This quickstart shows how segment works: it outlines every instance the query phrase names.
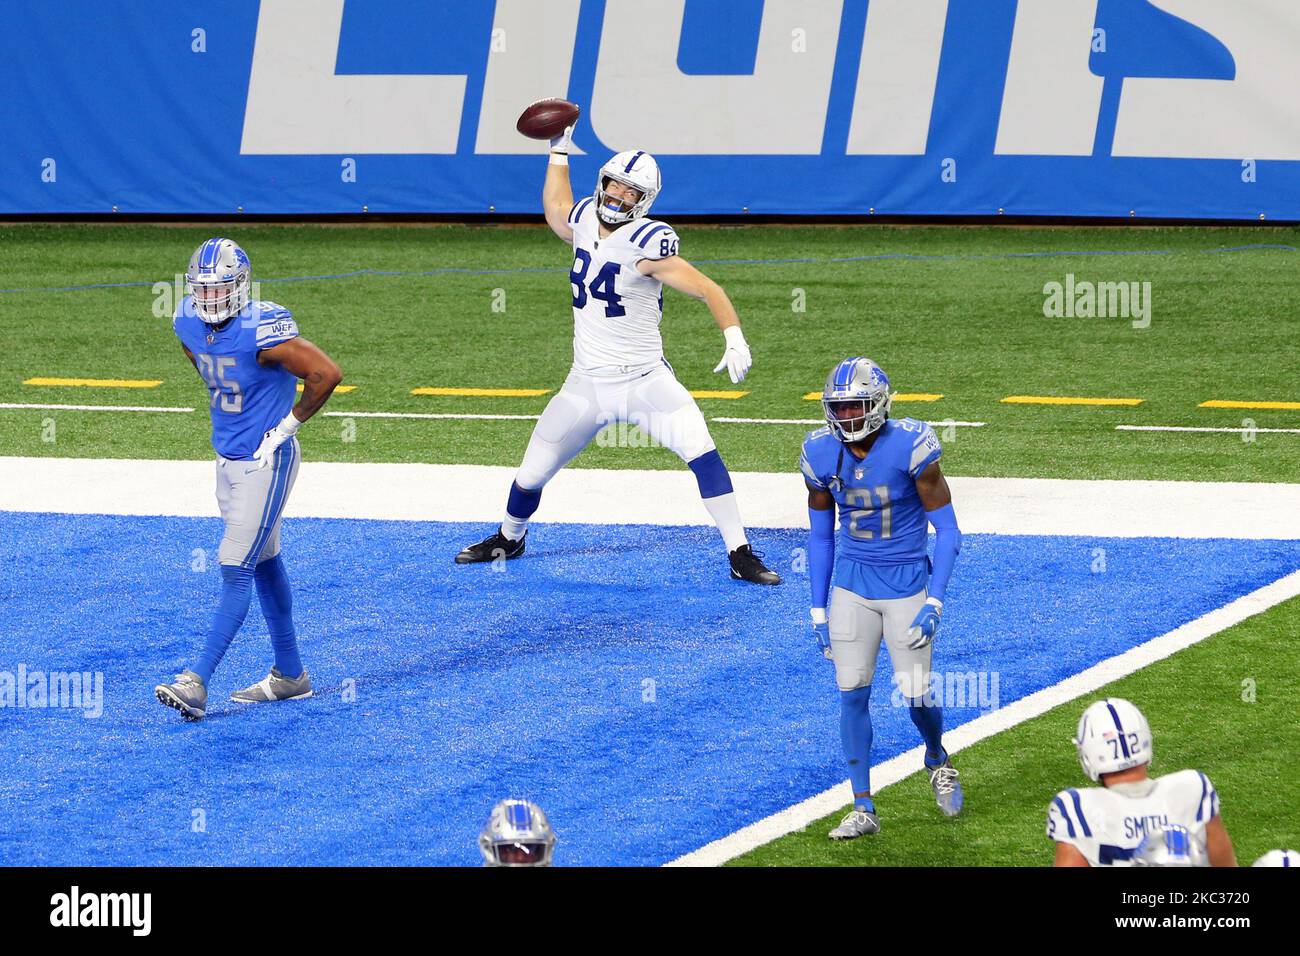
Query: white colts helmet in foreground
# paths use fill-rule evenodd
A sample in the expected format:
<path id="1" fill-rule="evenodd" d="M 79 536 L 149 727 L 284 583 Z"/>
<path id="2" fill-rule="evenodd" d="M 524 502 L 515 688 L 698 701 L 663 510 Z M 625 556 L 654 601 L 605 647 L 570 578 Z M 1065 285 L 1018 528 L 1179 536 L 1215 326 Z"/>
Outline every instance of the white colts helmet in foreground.
<path id="1" fill-rule="evenodd" d="M 1084 773 L 1093 781 L 1098 781 L 1102 774 L 1115 773 L 1143 764 L 1149 764 L 1152 758 L 1152 736 L 1147 720 L 1133 703 L 1119 698 L 1110 698 L 1096 702 L 1088 707 L 1080 719 L 1074 741 Z"/>

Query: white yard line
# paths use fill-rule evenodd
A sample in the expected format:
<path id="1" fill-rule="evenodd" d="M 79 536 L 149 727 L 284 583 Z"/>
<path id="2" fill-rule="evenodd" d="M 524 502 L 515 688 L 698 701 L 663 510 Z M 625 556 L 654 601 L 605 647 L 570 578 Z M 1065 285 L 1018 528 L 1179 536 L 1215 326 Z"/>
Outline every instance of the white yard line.
<path id="1" fill-rule="evenodd" d="M 0 403 L 0 409 L 68 410 L 87 411 L 146 412 L 179 413 L 192 413 L 196 409 L 187 407 L 173 407 L 109 405 L 54 404 L 42 403 Z"/>
<path id="2" fill-rule="evenodd" d="M 952 477 L 950 481 L 961 526 L 966 533 L 1148 537 L 1300 539 L 1300 484 L 1218 483 Z M 515 467 L 402 463 L 367 464 L 305 462 L 287 507 L 289 517 L 309 517 L 499 522 Z M 191 461 L 0 457 L 0 511 L 199 516 L 217 515 L 212 461 Z M 548 486 L 535 519 L 540 522 L 612 524 L 710 525 L 692 473 L 661 448 L 664 463 L 679 465 L 668 470 L 563 469 Z M 782 473 L 732 473 L 743 518 L 751 528 L 807 528 L 806 490 L 798 472 Z M 302 441 L 309 460 L 313 438 Z"/>
<path id="3" fill-rule="evenodd" d="M 765 424 L 784 425 L 825 426 L 825 419 L 779 419 L 724 417 L 711 417 L 709 421 L 719 423 Z M 987 423 L 981 422 L 942 420 L 928 421 L 932 427 L 985 427 Z"/>
<path id="4" fill-rule="evenodd" d="M 521 420 L 536 421 L 540 415 L 472 413 L 421 413 L 399 412 L 353 412 L 330 411 L 321 413 L 326 417 L 353 418 L 401 419 L 434 420 L 446 419 L 455 420 Z"/>
<path id="5" fill-rule="evenodd" d="M 1115 426 L 1115 430 L 1126 431 L 1157 432 L 1227 433 L 1247 434 L 1260 433 L 1300 434 L 1300 429 L 1272 428 L 1212 427 L 1168 426 L 1148 425 L 1121 425 Z"/>
<path id="6" fill-rule="evenodd" d="M 1300 570 L 1239 598 L 1176 629 L 1008 705 L 944 733 L 945 747 L 953 754 L 1036 717 L 1057 706 L 1087 695 L 1110 683 L 1176 653 L 1291 598 L 1300 595 Z M 667 866 L 717 866 L 831 814 L 852 802 L 852 790 L 847 780 L 842 783 L 670 862 Z M 872 768 L 872 782 L 877 793 L 916 772 L 922 766 L 923 744 Z"/>

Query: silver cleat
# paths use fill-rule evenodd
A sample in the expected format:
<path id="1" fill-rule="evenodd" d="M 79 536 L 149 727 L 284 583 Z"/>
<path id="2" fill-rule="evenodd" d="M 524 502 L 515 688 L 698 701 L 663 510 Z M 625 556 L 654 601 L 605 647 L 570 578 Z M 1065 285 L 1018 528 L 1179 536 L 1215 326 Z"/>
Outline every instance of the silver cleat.
<path id="1" fill-rule="evenodd" d="M 163 704 L 179 711 L 184 718 L 191 721 L 202 718 L 206 712 L 207 690 L 200 676 L 187 669 L 177 676 L 174 683 L 155 686 L 155 697 Z"/>
<path id="2" fill-rule="evenodd" d="M 835 840 L 847 840 L 877 833 L 880 829 L 879 820 L 875 812 L 853 809 L 844 817 L 839 825 L 828 833 L 829 838 Z"/>
<path id="3" fill-rule="evenodd" d="M 273 667 L 267 677 L 252 685 L 231 694 L 231 700 L 241 703 L 256 703 L 303 699 L 313 696 L 312 686 L 306 670 L 296 679 L 286 677 Z"/>
<path id="4" fill-rule="evenodd" d="M 946 816 L 955 817 L 960 813 L 964 803 L 964 797 L 957 770 L 953 766 L 950 758 L 946 758 L 943 764 L 933 768 L 927 767 L 930 777 L 930 783 L 938 806 Z"/>

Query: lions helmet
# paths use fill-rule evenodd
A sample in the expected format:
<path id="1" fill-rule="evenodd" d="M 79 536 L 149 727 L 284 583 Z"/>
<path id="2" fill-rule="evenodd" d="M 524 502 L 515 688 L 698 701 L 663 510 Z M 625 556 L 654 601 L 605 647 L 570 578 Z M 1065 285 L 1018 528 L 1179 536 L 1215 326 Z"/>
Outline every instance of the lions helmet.
<path id="1" fill-rule="evenodd" d="M 661 189 L 661 179 L 658 164 L 650 154 L 642 150 L 630 150 L 615 154 L 600 170 L 594 197 L 597 214 L 606 225 L 612 226 L 645 217 Z M 606 194 L 606 186 L 611 179 L 637 190 L 640 195 L 638 200 L 629 206 L 625 201 Z"/>
<path id="2" fill-rule="evenodd" d="M 479 837 L 479 846 L 486 866 L 495 867 L 550 866 L 557 839 L 544 812 L 537 805 L 522 799 L 504 799 L 494 807 Z"/>
<path id="3" fill-rule="evenodd" d="M 248 255 L 231 239 L 217 237 L 206 240 L 192 255 L 187 271 L 187 291 L 193 298 L 195 311 L 201 320 L 210 324 L 219 324 L 242 312 L 249 302 L 251 294 L 251 267 Z"/>
<path id="4" fill-rule="evenodd" d="M 1121 771 L 1150 762 L 1152 758 L 1152 736 L 1147 720 L 1133 703 L 1119 698 L 1109 698 L 1094 703 L 1087 708 L 1080 719 L 1074 741 L 1083 771 L 1093 781 L 1099 780 L 1102 775 Z"/>
<path id="5" fill-rule="evenodd" d="M 1300 854 L 1293 850 L 1281 849 L 1276 849 L 1267 852 L 1252 864 L 1252 868 L 1257 867 L 1300 867 Z"/>
<path id="6" fill-rule="evenodd" d="M 892 399 L 889 378 L 876 363 L 865 357 L 844 358 L 827 377 L 822 397 L 824 414 L 831 432 L 844 442 L 849 443 L 860 441 L 880 429 L 888 418 Z"/>
<path id="7" fill-rule="evenodd" d="M 1164 826 L 1154 826 L 1148 830 L 1131 860 L 1132 866 L 1175 867 L 1209 867 L 1208 853 L 1202 838 L 1195 836 L 1184 826 L 1171 824 Z"/>

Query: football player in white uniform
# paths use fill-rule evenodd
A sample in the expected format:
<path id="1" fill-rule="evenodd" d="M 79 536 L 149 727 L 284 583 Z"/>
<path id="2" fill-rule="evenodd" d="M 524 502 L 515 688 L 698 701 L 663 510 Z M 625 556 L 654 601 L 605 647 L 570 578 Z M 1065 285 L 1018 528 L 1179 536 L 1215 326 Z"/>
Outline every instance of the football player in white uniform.
<path id="1" fill-rule="evenodd" d="M 714 372 L 728 371 L 733 384 L 743 380 L 753 362 L 734 307 L 723 290 L 679 255 L 679 237 L 669 225 L 646 217 L 662 186 L 655 158 L 641 150 L 619 153 L 602 166 L 594 194 L 574 203 L 567 164 L 572 127 L 553 141 L 543 195 L 546 222 L 559 238 L 573 245 L 574 260 L 570 276 L 574 317 L 574 364 L 564 384 L 540 416 L 510 491 L 502 523 L 494 534 L 458 553 L 455 562 L 465 564 L 523 556 L 528 521 L 539 506 L 543 486 L 608 424 L 633 423 L 682 458 L 695 475 L 703 502 L 723 536 L 733 578 L 760 584 L 779 585 L 780 579 L 749 546 L 728 473 L 711 437 L 702 412 L 663 356 L 660 328 L 663 284 L 705 302 L 726 339 L 724 353 Z"/>
<path id="2" fill-rule="evenodd" d="M 1219 796 L 1205 774 L 1195 770 L 1184 770 L 1153 778 L 1147 773 L 1152 759 L 1152 734 L 1145 718 L 1132 702 L 1110 697 L 1088 706 L 1080 720 L 1075 741 L 1083 770 L 1090 779 L 1101 782 L 1101 787 L 1063 790 L 1055 796 L 1048 809 L 1047 836 L 1056 842 L 1054 866 L 1131 866 L 1149 832 L 1181 829 L 1195 846 L 1188 848 L 1188 858 L 1206 855 L 1211 866 L 1230 867 L 1238 865 L 1231 840 L 1219 814 Z"/>

